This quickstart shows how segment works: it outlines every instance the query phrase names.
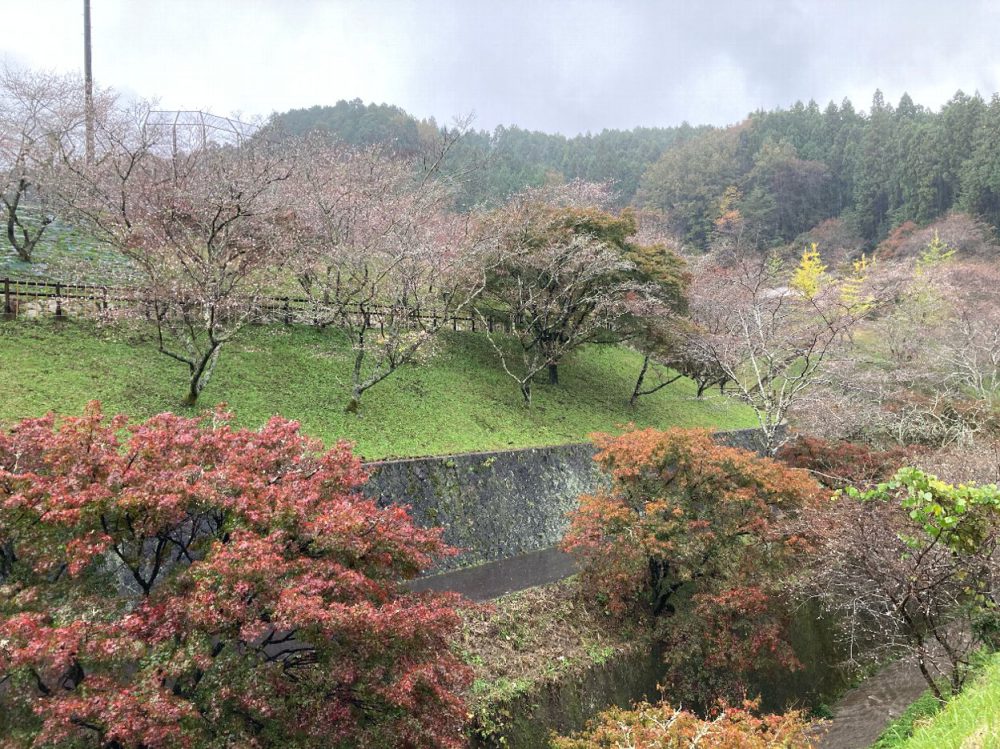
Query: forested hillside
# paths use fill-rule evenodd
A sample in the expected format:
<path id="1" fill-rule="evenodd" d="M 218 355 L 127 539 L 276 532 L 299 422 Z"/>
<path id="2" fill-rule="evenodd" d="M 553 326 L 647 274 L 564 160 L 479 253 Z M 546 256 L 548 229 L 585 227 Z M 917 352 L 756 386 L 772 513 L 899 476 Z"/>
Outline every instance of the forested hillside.
<path id="1" fill-rule="evenodd" d="M 463 208 L 479 203 L 495 204 L 525 187 L 540 186 L 552 180 L 613 181 L 622 205 L 633 201 L 644 173 L 668 148 L 712 129 L 707 127 L 692 127 L 686 123 L 674 128 L 636 128 L 632 130 L 605 130 L 600 133 L 570 137 L 502 126 L 493 131 L 469 130 L 452 150 L 445 168 L 453 174 L 462 174 L 464 187 L 460 200 Z M 331 132 L 350 145 L 361 146 L 382 143 L 390 144 L 401 153 L 414 154 L 426 143 L 438 137 L 439 125 L 433 120 L 418 120 L 397 107 L 384 104 L 368 104 L 356 100 L 339 102 L 334 106 L 316 106 L 273 115 L 269 126 L 280 132 L 299 135 L 315 130 Z"/>
<path id="2" fill-rule="evenodd" d="M 857 110 L 849 100 L 821 108 L 814 102 L 749 115 L 745 121 L 729 127 L 634 128 L 568 137 L 508 127 L 468 132 L 451 151 L 446 168 L 454 174 L 468 174 L 460 200 L 463 208 L 478 203 L 495 203 L 523 187 L 576 178 L 613 183 L 623 203 L 661 211 L 671 232 L 691 247 L 706 248 L 716 220 L 724 210 L 738 209 L 746 225 L 746 240 L 764 248 L 788 242 L 826 219 L 842 217 L 843 228 L 862 245 L 872 246 L 886 238 L 892 229 L 910 220 L 921 225 L 956 209 L 976 215 L 995 227 L 1000 226 L 1000 154 L 995 146 L 1000 136 L 1000 98 L 958 93 L 938 111 L 917 105 L 905 94 L 894 107 L 877 90 L 868 111 Z M 354 101 L 273 115 L 272 127 L 297 134 L 316 129 L 329 131 L 351 144 L 390 143 L 405 152 L 416 153 L 440 128 L 433 120 L 418 121 L 397 107 Z"/>

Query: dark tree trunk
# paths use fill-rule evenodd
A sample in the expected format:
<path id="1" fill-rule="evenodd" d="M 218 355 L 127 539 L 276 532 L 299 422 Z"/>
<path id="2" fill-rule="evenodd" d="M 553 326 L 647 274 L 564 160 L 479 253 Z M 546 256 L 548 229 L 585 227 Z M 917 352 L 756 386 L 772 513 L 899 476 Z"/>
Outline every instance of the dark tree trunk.
<path id="1" fill-rule="evenodd" d="M 42 218 L 42 224 L 33 238 L 28 231 L 22 224 L 17 212 L 21 202 L 21 197 L 28 188 L 28 183 L 22 179 L 18 184 L 17 189 L 12 200 L 3 199 L 4 206 L 7 210 L 7 240 L 21 259 L 27 263 L 31 263 L 31 254 L 35 251 L 35 246 L 52 219 Z M 17 234 L 19 229 L 22 235 L 19 240 Z"/>
<path id="2" fill-rule="evenodd" d="M 629 406 L 634 407 L 640 395 L 640 393 L 649 364 L 650 360 L 650 355 L 645 355 L 643 361 L 643 363 L 634 388 L 629 401 Z"/>
<path id="3" fill-rule="evenodd" d="M 549 385 L 559 385 L 558 370 L 558 363 L 550 363 L 548 365 L 548 369 Z"/>
<path id="4" fill-rule="evenodd" d="M 634 407 L 640 396 L 653 394 L 665 387 L 681 379 L 684 375 L 678 374 L 671 378 L 662 381 L 658 384 L 646 390 L 641 390 L 648 370 L 651 359 L 651 355 L 645 355 L 642 367 L 639 374 L 631 397 L 629 401 L 629 406 Z"/>
<path id="5" fill-rule="evenodd" d="M 22 224 L 18 214 L 20 199 L 29 185 L 22 179 L 12 200 L 2 199 L 7 211 L 7 237 L 9 242 L 23 262 L 30 263 L 35 248 L 53 218 L 43 215 L 33 237 L 31 231 Z M 21 234 L 21 239 L 17 235 L 19 230 Z"/>
<path id="6" fill-rule="evenodd" d="M 189 363 L 190 372 L 189 391 L 183 401 L 184 405 L 192 406 L 196 404 L 200 394 L 206 385 L 213 372 L 215 363 L 221 344 L 213 342 L 197 362 Z"/>
<path id="7" fill-rule="evenodd" d="M 0 582 L 2 582 L 14 571 L 14 566 L 17 561 L 13 542 L 8 540 L 0 545 Z"/>
<path id="8" fill-rule="evenodd" d="M 523 398 L 525 407 L 530 409 L 531 403 L 531 384 L 530 378 L 520 383 L 520 388 Z"/>

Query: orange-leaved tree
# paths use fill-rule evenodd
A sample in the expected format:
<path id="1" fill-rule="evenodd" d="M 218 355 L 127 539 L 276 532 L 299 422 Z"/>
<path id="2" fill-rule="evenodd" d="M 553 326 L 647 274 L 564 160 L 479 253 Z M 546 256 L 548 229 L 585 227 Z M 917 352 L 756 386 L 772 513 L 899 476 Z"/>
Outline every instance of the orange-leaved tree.
<path id="1" fill-rule="evenodd" d="M 782 594 L 798 559 L 811 548 L 798 520 L 799 511 L 819 497 L 818 485 L 805 473 L 745 450 L 718 445 L 708 430 L 642 429 L 616 436 L 596 435 L 598 464 L 611 478 L 610 488 L 582 497 L 564 542 L 565 548 L 579 555 L 583 564 L 581 579 L 585 590 L 619 616 L 640 607 L 670 620 L 663 628 L 673 694 L 704 702 L 719 697 L 740 698 L 746 685 L 744 675 L 767 665 L 796 666 L 796 660 L 786 638 L 787 610 Z"/>
<path id="2" fill-rule="evenodd" d="M 782 715 L 756 715 L 757 702 L 746 702 L 740 707 L 721 707 L 709 718 L 702 718 L 691 712 L 674 708 L 664 702 L 654 705 L 642 702 L 629 711 L 615 707 L 603 713 L 581 733 L 571 737 L 554 737 L 552 749 L 618 749 L 625 746 L 634 749 L 743 749 L 807 749 L 812 746 L 808 733 L 809 725 L 800 711 L 792 711 Z"/>
<path id="3" fill-rule="evenodd" d="M 445 550 L 438 532 L 416 528 L 403 507 L 381 508 L 357 492 L 366 475 L 345 442 L 328 451 L 299 433 L 298 424 L 275 417 L 261 430 L 234 429 L 221 411 L 199 419 L 162 414 L 130 427 L 122 416 L 107 420 L 93 403 L 80 418 L 26 420 L 0 435 L 0 733 L 3 747 L 90 746 L 108 749 L 239 746 L 246 747 L 463 746 L 464 707 L 459 695 L 468 684 L 468 671 L 447 647 L 458 621 L 452 596 L 408 593 L 401 585 Z"/>

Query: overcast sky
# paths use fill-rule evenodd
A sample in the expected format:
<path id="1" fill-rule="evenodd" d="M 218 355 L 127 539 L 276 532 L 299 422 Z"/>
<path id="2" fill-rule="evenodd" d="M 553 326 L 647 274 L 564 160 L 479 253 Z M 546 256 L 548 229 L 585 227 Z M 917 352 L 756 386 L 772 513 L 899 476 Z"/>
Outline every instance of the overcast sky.
<path id="1" fill-rule="evenodd" d="M 937 108 L 959 89 L 988 96 L 1000 89 L 1000 3 L 995 0 L 718 0 L 708 1 L 567 0 L 92 0 L 94 72 L 98 84 L 158 99 L 164 109 L 205 109 L 221 114 L 261 114 L 355 98 L 398 105 L 420 117 L 435 116 L 440 123 L 474 111 L 478 128 L 507 124 L 567 134 L 613 128 L 737 122 L 753 109 L 786 106 L 813 98 L 822 104 L 847 97 L 866 110 L 876 87 L 894 104 L 905 90 L 919 103 Z M 5 5 L 0 54 L 14 64 L 65 71 L 82 68 L 82 0 L 0 0 Z"/>

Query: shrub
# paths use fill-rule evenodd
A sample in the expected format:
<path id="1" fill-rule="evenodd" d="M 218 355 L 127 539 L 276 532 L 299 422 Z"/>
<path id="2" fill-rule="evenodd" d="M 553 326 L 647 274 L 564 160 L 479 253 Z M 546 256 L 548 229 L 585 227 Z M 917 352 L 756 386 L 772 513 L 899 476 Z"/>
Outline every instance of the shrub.
<path id="1" fill-rule="evenodd" d="M 970 444 L 954 445 L 922 454 L 914 461 L 921 470 L 941 476 L 947 476 L 952 483 L 1000 483 L 1000 442 L 988 435 L 977 435 L 978 439 Z"/>
<path id="2" fill-rule="evenodd" d="M 912 655 L 935 697 L 943 701 L 942 680 L 953 693 L 959 691 L 969 672 L 976 649 L 996 642 L 1000 550 L 1000 490 L 994 485 L 953 485 L 909 466 L 899 470 L 892 480 L 870 488 L 847 487 L 837 501 L 815 512 L 819 552 L 808 580 L 811 588 L 842 623 L 852 654 L 859 652 L 856 639 L 872 657 Z"/>
<path id="3" fill-rule="evenodd" d="M 879 257 L 888 258 L 894 257 L 901 254 L 901 249 L 904 245 L 908 247 L 913 243 L 908 241 L 918 230 L 919 228 L 915 222 L 908 220 L 893 228 L 883 242 L 879 244 L 877 249 Z"/>
<path id="4" fill-rule="evenodd" d="M 824 259 L 834 265 L 840 265 L 849 259 L 860 255 L 865 245 L 865 240 L 857 232 L 852 223 L 841 218 L 831 218 L 823 221 L 797 237 L 781 252 L 791 262 L 797 260 L 803 247 L 807 247 L 814 243 L 824 249 Z"/>
<path id="5" fill-rule="evenodd" d="M 986 223 L 966 213 L 954 212 L 922 228 L 908 221 L 893 230 L 885 241 L 879 246 L 878 253 L 880 257 L 890 257 L 907 258 L 919 256 L 936 237 L 949 247 L 954 249 L 962 258 L 977 257 L 986 258 L 995 257 L 997 249 L 992 231 Z"/>
<path id="6" fill-rule="evenodd" d="M 912 447 L 895 447 L 882 451 L 874 449 L 864 444 L 846 441 L 830 441 L 814 437 L 800 436 L 780 447 L 776 458 L 793 467 L 809 470 L 824 486 L 837 489 L 852 485 L 872 484 L 888 479 L 901 466 L 910 460 L 918 448 Z"/>
<path id="7" fill-rule="evenodd" d="M 721 707 L 714 718 L 703 719 L 690 712 L 673 708 L 662 702 L 656 705 L 641 703 L 631 710 L 614 708 L 602 714 L 588 726 L 587 730 L 573 737 L 556 737 L 552 743 L 553 749 L 617 749 L 624 746 L 633 749 L 741 749 L 806 749 L 812 745 L 808 733 L 809 725 L 798 710 L 782 715 L 755 716 L 757 703 L 747 702 L 741 707 Z"/>

